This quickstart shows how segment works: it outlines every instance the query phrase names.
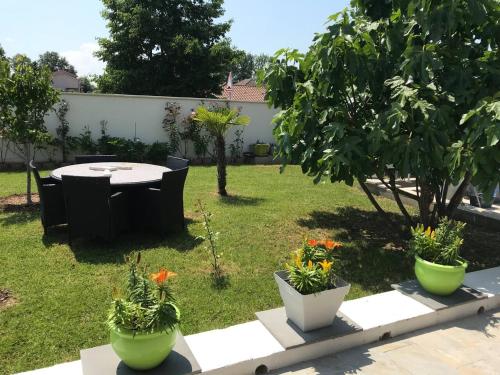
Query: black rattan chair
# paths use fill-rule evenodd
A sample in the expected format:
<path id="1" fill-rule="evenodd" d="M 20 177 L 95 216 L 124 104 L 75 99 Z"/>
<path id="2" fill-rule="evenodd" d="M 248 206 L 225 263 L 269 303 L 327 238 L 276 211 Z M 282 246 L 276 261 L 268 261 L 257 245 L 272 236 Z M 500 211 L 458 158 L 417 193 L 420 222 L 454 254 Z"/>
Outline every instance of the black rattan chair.
<path id="1" fill-rule="evenodd" d="M 52 226 L 63 224 L 67 223 L 66 215 L 63 192 L 61 182 L 50 177 L 40 177 L 40 175 L 37 168 L 32 160 L 30 163 L 30 167 L 34 175 L 38 189 L 40 200 L 40 207 L 41 219 L 44 230 L 44 234 L 47 234 L 47 229 Z"/>
<path id="2" fill-rule="evenodd" d="M 70 243 L 73 238 L 82 236 L 93 237 L 100 237 L 110 241 L 121 231 L 127 229 L 128 225 L 128 207 L 125 193 L 119 191 L 111 195 L 110 177 L 86 177 L 62 175 L 62 182 L 69 227 L 69 237 Z"/>
<path id="3" fill-rule="evenodd" d="M 93 163 L 102 162 L 114 162 L 118 161 L 118 159 L 117 155 L 78 155 L 76 156 L 75 157 L 75 164 Z"/>
<path id="4" fill-rule="evenodd" d="M 167 168 L 171 169 L 172 170 L 177 170 L 181 169 L 186 168 L 189 166 L 189 160 L 181 158 L 169 156 L 167 158 L 167 165 L 166 163 Z"/>
<path id="5" fill-rule="evenodd" d="M 189 168 L 184 168 L 163 173 L 163 175 L 160 189 L 152 188 L 147 189 L 145 196 L 142 216 L 147 218 L 150 227 L 162 234 L 180 232 L 185 228 L 183 196 L 185 182 Z"/>

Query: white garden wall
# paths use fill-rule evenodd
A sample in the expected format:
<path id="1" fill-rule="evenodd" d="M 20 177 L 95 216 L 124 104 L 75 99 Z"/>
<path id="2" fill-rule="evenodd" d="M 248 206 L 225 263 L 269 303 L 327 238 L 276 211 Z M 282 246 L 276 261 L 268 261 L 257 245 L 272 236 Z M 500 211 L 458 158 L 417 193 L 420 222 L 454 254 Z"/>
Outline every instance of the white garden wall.
<path id="1" fill-rule="evenodd" d="M 162 122 L 165 112 L 165 102 L 177 102 L 181 107 L 181 113 L 179 117 L 179 122 L 201 103 L 221 103 L 225 101 L 210 99 L 124 95 L 68 93 L 62 93 L 61 98 L 67 101 L 71 105 L 67 116 L 70 126 L 70 136 L 78 136 L 82 133 L 85 126 L 89 126 L 95 140 L 100 136 L 100 121 L 104 120 L 108 121 L 107 130 L 109 135 L 132 139 L 136 136 L 144 143 L 149 144 L 157 141 L 161 142 L 168 141 L 167 135 L 162 126 Z M 274 142 L 272 134 L 273 125 L 270 123 L 277 110 L 268 108 L 267 104 L 261 103 L 230 101 L 231 107 L 241 107 L 241 113 L 251 117 L 251 123 L 243 129 L 244 151 L 248 151 L 248 146 L 258 140 L 270 143 Z M 47 115 L 46 125 L 50 133 L 55 136 L 55 130 L 59 124 L 58 120 L 54 113 Z M 49 155 L 45 152 L 39 152 L 36 157 L 37 161 L 48 161 Z M 10 153 L 7 159 L 8 162 L 22 161 L 16 156 Z M 234 139 L 233 130 L 227 135 L 227 144 L 231 143 Z M 54 160 L 60 160 L 60 152 L 54 152 L 50 157 Z M 135 135 L 135 124 L 137 133 Z"/>

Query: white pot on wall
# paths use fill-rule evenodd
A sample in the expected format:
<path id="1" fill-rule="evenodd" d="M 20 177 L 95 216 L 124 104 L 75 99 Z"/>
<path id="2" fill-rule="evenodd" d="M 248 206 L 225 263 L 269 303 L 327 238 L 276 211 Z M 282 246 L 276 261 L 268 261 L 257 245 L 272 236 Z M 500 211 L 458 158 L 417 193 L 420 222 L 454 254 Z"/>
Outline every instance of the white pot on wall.
<path id="1" fill-rule="evenodd" d="M 288 276 L 287 271 L 278 271 L 273 274 L 278 285 L 281 297 L 284 303 L 287 317 L 304 332 L 332 325 L 339 308 L 350 288 L 350 284 L 337 277 L 336 288 L 317 293 L 305 295 L 300 293 L 291 285 L 287 282 Z"/>

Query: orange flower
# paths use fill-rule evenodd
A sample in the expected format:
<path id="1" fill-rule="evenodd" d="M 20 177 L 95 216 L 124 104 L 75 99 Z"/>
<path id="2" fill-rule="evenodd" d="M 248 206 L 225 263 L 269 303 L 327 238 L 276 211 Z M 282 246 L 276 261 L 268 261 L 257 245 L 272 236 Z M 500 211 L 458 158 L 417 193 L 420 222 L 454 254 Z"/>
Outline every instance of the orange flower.
<path id="1" fill-rule="evenodd" d="M 309 246 L 313 246 L 311 247 L 317 246 L 318 242 L 317 240 L 311 239 L 310 240 L 309 239 L 307 243 Z"/>
<path id="2" fill-rule="evenodd" d="M 174 272 L 168 271 L 162 268 L 158 273 L 155 273 L 151 274 L 151 279 L 157 283 L 158 284 L 160 284 L 164 282 L 169 279 L 169 278 L 178 275 Z"/>
<path id="3" fill-rule="evenodd" d="M 325 246 L 328 250 L 332 250 L 336 248 L 342 247 L 342 244 L 340 242 L 336 242 L 332 240 L 328 240 L 325 242 Z"/>

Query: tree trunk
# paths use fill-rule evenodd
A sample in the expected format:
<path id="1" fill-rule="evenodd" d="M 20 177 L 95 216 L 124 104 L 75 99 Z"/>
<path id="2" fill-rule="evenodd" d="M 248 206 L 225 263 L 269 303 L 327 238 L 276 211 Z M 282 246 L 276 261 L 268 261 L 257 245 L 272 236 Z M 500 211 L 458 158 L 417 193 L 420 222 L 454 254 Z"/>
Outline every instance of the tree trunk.
<path id="1" fill-rule="evenodd" d="M 420 194 L 418 198 L 418 201 L 420 217 L 421 222 L 426 228 L 432 225 L 431 220 L 431 216 L 432 214 L 431 209 L 431 205 L 434 199 L 434 193 L 431 187 L 423 181 L 419 180 L 418 182 L 420 189 Z"/>
<path id="2" fill-rule="evenodd" d="M 226 185 L 226 164 L 225 145 L 225 141 L 224 136 L 216 136 L 216 143 L 217 172 L 218 182 L 218 191 L 219 195 L 223 196 L 227 196 Z"/>
<path id="3" fill-rule="evenodd" d="M 27 175 L 27 181 L 26 179 L 27 185 L 26 184 L 27 188 L 26 190 L 27 192 L 26 196 L 27 200 L 27 205 L 32 205 L 31 184 L 31 170 L 30 166 L 31 154 L 31 146 L 29 143 L 25 143 L 24 147 L 25 159 Z"/>
<path id="4" fill-rule="evenodd" d="M 467 172 L 464 177 L 464 179 L 455 193 L 450 200 L 450 201 L 446 209 L 446 214 L 449 218 L 453 218 L 453 217 L 458 206 L 461 203 L 468 186 L 473 175 L 469 172 Z"/>

